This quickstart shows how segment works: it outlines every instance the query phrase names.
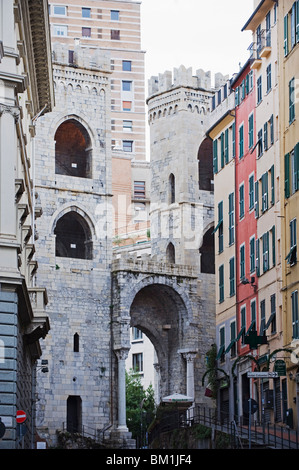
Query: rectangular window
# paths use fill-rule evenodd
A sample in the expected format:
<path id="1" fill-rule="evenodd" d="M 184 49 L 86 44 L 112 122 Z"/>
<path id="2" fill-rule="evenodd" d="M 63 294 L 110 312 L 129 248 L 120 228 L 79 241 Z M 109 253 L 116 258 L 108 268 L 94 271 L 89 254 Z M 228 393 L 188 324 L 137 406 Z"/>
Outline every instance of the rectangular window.
<path id="1" fill-rule="evenodd" d="M 292 153 L 292 187 L 293 193 L 299 190 L 299 144 L 298 142 L 295 146 L 294 150 Z"/>
<path id="2" fill-rule="evenodd" d="M 111 30 L 110 34 L 111 36 L 111 40 L 120 40 L 120 30 Z"/>
<path id="3" fill-rule="evenodd" d="M 219 252 L 220 254 L 223 250 L 223 201 L 222 201 L 218 203 L 218 242 Z"/>
<path id="4" fill-rule="evenodd" d="M 270 298 L 270 308 L 271 314 L 270 312 L 271 324 L 271 332 L 272 334 L 276 333 L 276 297 L 274 293 Z"/>
<path id="5" fill-rule="evenodd" d="M 235 357 L 236 355 L 236 323 L 234 320 L 230 325 L 230 330 L 231 348 L 231 357 Z"/>
<path id="6" fill-rule="evenodd" d="M 123 131 L 126 132 L 132 132 L 132 121 L 124 120 L 123 121 Z"/>
<path id="7" fill-rule="evenodd" d="M 263 273 L 264 273 L 269 270 L 269 232 L 267 232 L 263 234 L 262 239 L 262 248 L 263 266 Z"/>
<path id="8" fill-rule="evenodd" d="M 239 128 L 239 158 L 242 158 L 244 155 L 244 125 L 242 124 Z"/>
<path id="9" fill-rule="evenodd" d="M 134 181 L 134 199 L 145 199 L 146 194 L 145 193 L 145 181 Z"/>
<path id="10" fill-rule="evenodd" d="M 296 43 L 298 43 L 299 41 L 299 0 L 296 0 Z"/>
<path id="11" fill-rule="evenodd" d="M 219 268 L 219 303 L 222 303 L 224 300 L 224 265 L 220 265 Z"/>
<path id="12" fill-rule="evenodd" d="M 272 165 L 270 169 L 271 187 L 271 204 L 274 205 L 275 201 L 275 176 L 274 165 Z"/>
<path id="13" fill-rule="evenodd" d="M 82 27 L 82 37 L 91 37 L 91 28 L 89 27 Z"/>
<path id="14" fill-rule="evenodd" d="M 113 21 L 119 21 L 119 11 L 117 10 L 111 10 L 110 14 L 112 22 Z"/>
<path id="15" fill-rule="evenodd" d="M 132 91 L 132 81 L 123 80 L 122 83 L 122 90 L 125 91 Z"/>
<path id="16" fill-rule="evenodd" d="M 134 372 L 143 372 L 143 353 L 139 353 L 135 354 L 132 354 L 132 365 Z"/>
<path id="17" fill-rule="evenodd" d="M 127 60 L 123 60 L 122 63 L 122 70 L 125 71 L 131 71 L 132 69 L 132 62 Z"/>
<path id="18" fill-rule="evenodd" d="M 257 83 L 257 104 L 259 104 L 262 100 L 262 76 L 260 76 L 259 78 L 258 76 Z"/>
<path id="19" fill-rule="evenodd" d="M 263 132 L 261 128 L 258 132 L 258 158 L 262 156 L 263 152 Z"/>
<path id="20" fill-rule="evenodd" d="M 242 339 L 242 345 L 244 345 L 245 336 L 246 328 L 246 307 L 245 305 L 241 307 L 241 329 L 243 330 Z"/>
<path id="21" fill-rule="evenodd" d="M 126 152 L 133 152 L 133 141 L 127 140 L 123 140 L 123 151 Z"/>
<path id="22" fill-rule="evenodd" d="M 257 28 L 256 32 L 256 36 L 257 54 L 257 58 L 260 58 L 260 53 L 262 46 L 262 35 L 261 26 L 260 24 Z"/>
<path id="23" fill-rule="evenodd" d="M 254 298 L 251 302 L 251 328 L 252 330 L 256 330 L 256 301 Z"/>
<path id="24" fill-rule="evenodd" d="M 224 153 L 225 163 L 228 163 L 229 161 L 229 131 L 227 128 L 225 131 L 225 138 L 224 149 Z"/>
<path id="25" fill-rule="evenodd" d="M 271 47 L 271 25 L 270 10 L 266 16 L 266 45 L 267 47 Z"/>
<path id="26" fill-rule="evenodd" d="M 295 80 L 296 79 L 292 78 L 289 83 L 289 122 L 290 124 L 294 121 L 295 117 Z"/>
<path id="27" fill-rule="evenodd" d="M 235 122 L 232 125 L 232 157 L 235 158 L 235 152 L 236 154 L 235 147 Z"/>
<path id="28" fill-rule="evenodd" d="M 130 101 L 123 101 L 122 103 L 123 111 L 127 111 L 128 112 L 132 111 L 132 102 Z"/>
<path id="29" fill-rule="evenodd" d="M 250 273 L 253 273 L 255 270 L 255 238 L 254 236 L 250 238 Z"/>
<path id="30" fill-rule="evenodd" d="M 290 196 L 290 172 L 289 163 L 290 157 L 289 153 L 285 155 L 284 162 L 284 174 L 285 172 L 284 179 L 285 198 L 289 198 Z"/>
<path id="31" fill-rule="evenodd" d="M 91 16 L 91 9 L 89 8 L 82 7 L 82 17 L 85 18 L 90 18 Z"/>
<path id="32" fill-rule="evenodd" d="M 218 172 L 218 141 L 216 138 L 213 142 L 213 168 L 214 174 Z"/>
<path id="33" fill-rule="evenodd" d="M 292 49 L 295 45 L 296 41 L 296 2 L 294 2 L 292 6 L 291 13 L 291 47 Z"/>
<path id="34" fill-rule="evenodd" d="M 286 258 L 287 262 L 290 266 L 294 266 L 296 264 L 297 260 L 297 233 L 296 235 L 297 227 L 296 218 L 295 218 L 290 221 L 290 251 Z"/>
<path id="35" fill-rule="evenodd" d="M 262 183 L 262 212 L 265 212 L 268 208 L 268 172 L 267 172 L 263 174 L 261 179 Z"/>
<path id="36" fill-rule="evenodd" d="M 241 280 L 244 279 L 245 275 L 245 244 L 244 244 L 240 246 L 240 278 Z"/>
<path id="37" fill-rule="evenodd" d="M 66 6 L 62 6 L 54 5 L 53 8 L 53 15 L 62 16 L 66 16 L 67 14 L 67 8 Z"/>
<path id="38" fill-rule="evenodd" d="M 299 338 L 299 331 L 298 312 L 298 292 L 297 290 L 293 292 L 292 292 L 291 296 L 292 310 L 292 325 L 293 335 L 293 339 Z"/>
<path id="39" fill-rule="evenodd" d="M 270 231 L 271 231 L 272 239 L 272 265 L 275 266 L 276 262 L 276 240 L 275 231 L 275 227 L 273 224 L 273 226 Z"/>
<path id="40" fill-rule="evenodd" d="M 244 183 L 242 183 L 239 187 L 239 217 L 240 219 L 244 217 L 245 213 L 244 195 Z"/>
<path id="41" fill-rule="evenodd" d="M 221 151 L 220 158 L 221 164 L 221 168 L 225 167 L 224 166 L 224 133 L 221 133 L 220 139 Z"/>
<path id="42" fill-rule="evenodd" d="M 272 83 L 271 70 L 271 65 L 270 63 L 267 67 L 266 71 L 266 75 L 267 81 L 266 79 L 267 87 L 267 93 L 269 93 L 272 87 Z"/>
<path id="43" fill-rule="evenodd" d="M 255 253 L 256 259 L 256 272 L 257 276 L 260 276 L 260 241 L 258 237 L 256 240 L 256 251 L 255 249 L 256 255 Z"/>
<path id="44" fill-rule="evenodd" d="M 259 181 L 256 181 L 255 184 L 255 218 L 258 218 L 259 216 Z"/>
<path id="45" fill-rule="evenodd" d="M 233 256 L 229 261 L 229 278 L 230 292 L 230 296 L 236 295 L 235 294 L 235 259 Z"/>
<path id="46" fill-rule="evenodd" d="M 274 143 L 274 120 L 273 115 L 271 115 L 270 119 L 269 123 L 270 121 L 270 144 L 273 145 Z"/>
<path id="47" fill-rule="evenodd" d="M 222 352 L 220 358 L 219 356 L 220 362 L 224 362 L 225 358 L 225 327 L 221 327 L 219 331 L 220 341 L 219 347 L 221 348 L 218 350 Z"/>
<path id="48" fill-rule="evenodd" d="M 234 193 L 230 193 L 229 196 L 229 245 L 233 244 L 234 242 Z"/>
<path id="49" fill-rule="evenodd" d="M 286 14 L 284 18 L 284 56 L 287 56 L 289 51 L 288 38 L 288 14 Z"/>
<path id="50" fill-rule="evenodd" d="M 68 34 L 68 30 L 67 26 L 61 25 L 53 25 L 53 35 L 55 36 L 66 37 Z"/>
<path id="51" fill-rule="evenodd" d="M 249 148 L 252 148 L 254 144 L 254 117 L 252 113 L 249 117 L 248 122 L 248 132 Z"/>
<path id="52" fill-rule="evenodd" d="M 268 148 L 268 125 L 267 121 L 264 125 L 264 150 L 266 151 Z"/>
<path id="53" fill-rule="evenodd" d="M 133 327 L 132 330 L 132 339 L 135 341 L 143 339 L 143 335 L 141 330 L 135 327 Z"/>
<path id="54" fill-rule="evenodd" d="M 252 210 L 254 207 L 254 174 L 251 174 L 249 178 L 249 210 Z"/>

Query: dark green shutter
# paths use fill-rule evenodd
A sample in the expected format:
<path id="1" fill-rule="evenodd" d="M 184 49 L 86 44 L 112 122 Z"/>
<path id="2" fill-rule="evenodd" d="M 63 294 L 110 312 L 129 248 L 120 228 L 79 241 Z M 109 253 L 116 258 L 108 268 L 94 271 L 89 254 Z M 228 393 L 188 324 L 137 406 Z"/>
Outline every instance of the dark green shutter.
<path id="1" fill-rule="evenodd" d="M 289 164 L 290 156 L 288 152 L 285 156 L 284 168 L 285 174 L 285 198 L 289 198 L 290 194 L 290 186 L 289 169 Z"/>
<path id="2" fill-rule="evenodd" d="M 273 205 L 275 202 L 275 178 L 274 169 L 274 165 L 272 165 L 270 169 L 271 179 L 271 204 Z"/>
<path id="3" fill-rule="evenodd" d="M 228 133 L 228 129 L 226 129 L 225 132 L 225 163 L 228 163 L 229 161 L 229 150 Z"/>
<path id="4" fill-rule="evenodd" d="M 213 142 L 213 168 L 214 174 L 218 172 L 218 143 L 216 138 Z"/>
<path id="5" fill-rule="evenodd" d="M 298 142 L 295 146 L 294 151 L 294 176 L 295 182 L 294 180 L 295 186 L 295 190 L 299 190 L 299 144 Z M 299 3 L 299 0 L 298 1 Z"/>
<path id="6" fill-rule="evenodd" d="M 284 18 L 284 56 L 286 56 L 287 55 L 289 51 L 288 42 L 288 13 Z"/>

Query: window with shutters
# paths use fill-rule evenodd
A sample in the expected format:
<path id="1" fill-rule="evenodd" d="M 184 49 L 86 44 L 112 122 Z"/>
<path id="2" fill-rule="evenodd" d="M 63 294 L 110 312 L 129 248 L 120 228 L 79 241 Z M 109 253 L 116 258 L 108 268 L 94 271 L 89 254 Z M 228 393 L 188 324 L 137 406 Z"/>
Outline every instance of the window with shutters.
<path id="1" fill-rule="evenodd" d="M 248 123 L 248 136 L 249 148 L 252 148 L 254 144 L 254 117 L 253 113 L 249 116 Z"/>
<path id="2" fill-rule="evenodd" d="M 262 239 L 262 251 L 263 269 L 263 273 L 264 273 L 269 270 L 269 232 L 267 232 L 263 234 Z"/>
<path id="3" fill-rule="evenodd" d="M 293 292 L 292 292 L 291 296 L 292 312 L 292 323 L 293 339 L 299 338 L 299 327 L 298 308 L 298 292 L 297 290 Z"/>
<path id="4" fill-rule="evenodd" d="M 240 280 L 244 279 L 245 277 L 245 244 L 242 244 L 240 247 Z"/>
<path id="5" fill-rule="evenodd" d="M 249 244 L 250 254 L 249 252 L 250 260 L 250 273 L 253 273 L 255 270 L 255 236 L 254 236 L 250 238 Z"/>
<path id="6" fill-rule="evenodd" d="M 289 122 L 290 124 L 294 121 L 295 117 L 295 80 L 296 79 L 292 78 L 289 83 Z"/>
<path id="7" fill-rule="evenodd" d="M 224 300 L 224 265 L 220 265 L 219 268 L 219 303 L 222 303 Z"/>
<path id="8" fill-rule="evenodd" d="M 229 261 L 229 295 L 231 296 L 235 295 L 235 259 L 233 256 Z"/>
<path id="9" fill-rule="evenodd" d="M 239 158 L 242 158 L 244 155 L 244 126 L 242 123 L 239 128 Z"/>
<path id="10" fill-rule="evenodd" d="M 239 187 L 239 217 L 240 219 L 244 217 L 245 215 L 245 211 L 244 194 L 244 183 L 242 183 Z"/>
<path id="11" fill-rule="evenodd" d="M 235 223 L 234 204 L 234 193 L 230 193 L 229 196 L 229 245 L 232 245 L 234 242 L 234 227 Z"/>
<path id="12" fill-rule="evenodd" d="M 251 174 L 249 177 L 249 210 L 251 211 L 254 207 L 254 174 Z"/>

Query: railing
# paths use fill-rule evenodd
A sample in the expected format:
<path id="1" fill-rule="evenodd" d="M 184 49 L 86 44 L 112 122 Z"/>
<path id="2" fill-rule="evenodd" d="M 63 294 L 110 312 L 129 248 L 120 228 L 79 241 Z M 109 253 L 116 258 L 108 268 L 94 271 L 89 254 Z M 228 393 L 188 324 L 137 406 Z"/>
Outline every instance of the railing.
<path id="1" fill-rule="evenodd" d="M 217 409 L 213 409 L 202 406 L 196 406 L 193 410 L 192 417 L 188 417 L 189 412 L 174 412 L 160 419 L 149 434 L 149 445 L 163 433 L 169 432 L 176 429 L 188 427 L 195 424 L 202 424 L 214 430 L 222 432 L 230 436 L 231 448 L 241 448 L 248 447 L 249 441 L 252 446 L 259 446 L 265 448 L 294 449 L 299 449 L 299 439 L 298 432 L 285 426 L 269 423 L 261 423 L 252 420 L 250 428 L 246 419 L 244 419 L 242 424 L 238 424 L 235 420 L 230 420 L 228 414 Z"/>

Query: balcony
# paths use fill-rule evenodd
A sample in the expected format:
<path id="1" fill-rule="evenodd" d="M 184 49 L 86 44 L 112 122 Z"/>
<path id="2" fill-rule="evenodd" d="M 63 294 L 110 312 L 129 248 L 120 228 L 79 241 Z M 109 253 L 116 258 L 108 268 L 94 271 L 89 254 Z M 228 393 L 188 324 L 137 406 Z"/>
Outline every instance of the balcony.
<path id="1" fill-rule="evenodd" d="M 269 56 L 271 52 L 271 32 L 270 30 L 268 31 L 263 31 L 260 40 L 259 44 L 257 45 L 257 49 L 259 57 L 261 58 L 265 58 Z"/>

